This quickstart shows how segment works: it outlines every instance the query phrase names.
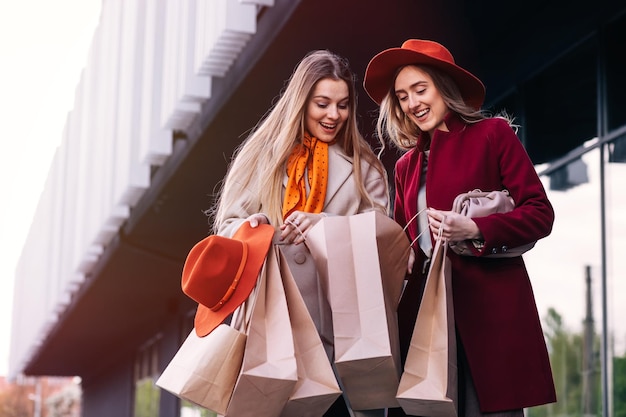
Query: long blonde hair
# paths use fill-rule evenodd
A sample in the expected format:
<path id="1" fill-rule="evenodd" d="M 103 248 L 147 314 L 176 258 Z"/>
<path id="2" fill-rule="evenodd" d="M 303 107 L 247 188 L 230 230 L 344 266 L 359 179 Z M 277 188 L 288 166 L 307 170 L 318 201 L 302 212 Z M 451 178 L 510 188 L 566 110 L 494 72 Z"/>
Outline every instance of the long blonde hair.
<path id="1" fill-rule="evenodd" d="M 353 170 L 360 195 L 375 206 L 373 201 L 366 191 L 361 174 L 361 159 L 376 167 L 385 178 L 384 168 L 359 131 L 356 119 L 356 94 L 353 74 L 348 65 L 347 60 L 327 50 L 317 50 L 307 54 L 296 67 L 279 99 L 266 116 L 261 120 L 235 152 L 233 159 L 219 193 L 219 200 L 215 209 L 213 229 L 216 233 L 224 221 L 227 208 L 234 204 L 243 197 L 247 195 L 246 208 L 251 213 L 262 212 L 267 215 L 272 224 L 277 225 L 282 223 L 283 181 L 287 159 L 296 145 L 301 142 L 305 132 L 305 114 L 307 103 L 317 83 L 323 79 L 344 80 L 349 88 L 349 117 L 337 136 L 337 141 L 342 147 L 345 153 L 353 158 Z"/>
<path id="2" fill-rule="evenodd" d="M 377 124 L 377 135 L 381 145 L 385 148 L 385 137 L 400 150 L 407 151 L 413 148 L 428 149 L 430 138 L 422 132 L 419 128 L 402 110 L 393 85 L 389 85 L 389 90 L 381 102 Z M 455 81 L 446 73 L 441 70 L 425 65 L 413 65 L 430 75 L 436 88 L 442 97 L 445 104 L 451 111 L 455 112 L 467 123 L 475 123 L 492 116 L 486 111 L 474 108 L 465 102 Z M 503 113 L 494 117 L 500 117 L 512 124 L 512 119 Z M 396 69 L 396 76 L 405 66 Z"/>

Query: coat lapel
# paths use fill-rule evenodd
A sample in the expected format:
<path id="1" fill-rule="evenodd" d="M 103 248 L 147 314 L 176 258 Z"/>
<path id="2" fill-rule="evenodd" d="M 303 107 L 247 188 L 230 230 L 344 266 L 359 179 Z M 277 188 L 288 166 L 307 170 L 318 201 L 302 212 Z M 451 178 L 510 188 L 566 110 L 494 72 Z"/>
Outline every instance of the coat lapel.
<path id="1" fill-rule="evenodd" d="M 345 182 L 349 179 L 353 172 L 353 162 L 351 158 L 344 154 L 340 145 L 336 144 L 329 147 L 329 176 L 328 180 L 325 207 L 328 206 Z"/>

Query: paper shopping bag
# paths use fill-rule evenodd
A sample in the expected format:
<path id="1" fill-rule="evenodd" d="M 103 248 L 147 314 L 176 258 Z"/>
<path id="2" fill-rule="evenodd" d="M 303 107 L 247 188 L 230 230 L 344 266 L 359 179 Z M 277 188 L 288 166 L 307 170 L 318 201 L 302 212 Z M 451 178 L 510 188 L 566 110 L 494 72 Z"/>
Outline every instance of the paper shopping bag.
<path id="1" fill-rule="evenodd" d="M 398 402 L 407 414 L 434 417 L 456 417 L 457 413 L 456 407 L 457 385 L 456 340 L 452 297 L 450 261 L 447 256 L 447 244 L 441 239 L 437 239 L 433 252 L 431 263 L 409 348 L 397 395 Z"/>
<path id="2" fill-rule="evenodd" d="M 229 406 L 224 415 L 228 417 L 278 417 L 293 391 L 297 380 L 297 367 L 291 323 L 281 276 L 279 260 L 276 254 L 279 250 L 272 246 L 268 255 L 255 291 L 256 300 L 250 315 L 247 331 L 247 341 L 240 374 L 235 386 Z"/>
<path id="3" fill-rule="evenodd" d="M 293 333 L 298 379 L 294 389 L 280 417 L 322 417 L 341 393 L 334 372 L 314 323 L 309 313 L 284 256 L 280 250 L 276 249 L 279 259 L 281 275 L 286 296 Z"/>
<path id="4" fill-rule="evenodd" d="M 401 227 L 392 219 L 378 212 L 374 211 L 350 216 L 329 216 L 318 222 L 307 234 L 307 244 L 317 265 L 321 279 L 331 307 L 334 333 L 335 366 L 345 393 L 353 409 L 360 410 L 397 407 L 396 393 L 400 376 L 399 338 L 396 311 L 405 277 L 409 252 L 409 242 Z"/>
<path id="5" fill-rule="evenodd" d="M 171 361 L 157 380 L 156 385 L 179 397 L 218 413 L 225 412 L 241 367 L 246 339 L 245 333 L 235 328 L 225 324 L 221 324 L 205 337 L 198 337 L 194 328 L 190 333 Z"/>

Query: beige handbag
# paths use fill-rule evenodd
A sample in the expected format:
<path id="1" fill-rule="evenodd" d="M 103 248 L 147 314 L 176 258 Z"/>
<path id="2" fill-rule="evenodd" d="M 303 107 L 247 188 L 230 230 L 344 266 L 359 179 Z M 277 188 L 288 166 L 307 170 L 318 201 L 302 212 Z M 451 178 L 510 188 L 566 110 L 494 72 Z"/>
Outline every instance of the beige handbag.
<path id="1" fill-rule="evenodd" d="M 435 417 L 456 417 L 457 413 L 456 407 L 457 387 L 456 341 L 451 283 L 451 270 L 445 241 L 438 237 L 436 241 L 424 289 L 403 371 L 397 392 L 397 400 L 407 415 Z"/>
<path id="2" fill-rule="evenodd" d="M 478 189 L 469 192 L 459 194 L 455 199 L 453 203 L 452 211 L 471 218 L 478 217 L 485 217 L 491 214 L 498 213 L 506 213 L 512 211 L 515 207 L 515 203 L 507 190 L 484 192 Z M 472 245 L 477 249 L 481 248 L 483 242 L 476 240 L 464 240 L 466 241 L 449 242 L 449 246 L 455 253 L 465 256 L 476 256 L 469 246 Z M 533 248 L 536 242 L 531 243 L 514 248 L 510 248 L 505 252 L 483 255 L 487 257 L 515 257 L 520 255 Z"/>
<path id="3" fill-rule="evenodd" d="M 330 216 L 324 218 L 308 231 L 306 241 L 317 266 L 324 289 L 331 307 L 334 335 L 335 366 L 345 393 L 353 410 L 377 409 L 398 406 L 395 396 L 400 376 L 399 341 L 396 311 L 405 278 L 409 249 L 409 242 L 401 227 L 392 219 L 378 212 L 372 211 L 350 216 Z"/>

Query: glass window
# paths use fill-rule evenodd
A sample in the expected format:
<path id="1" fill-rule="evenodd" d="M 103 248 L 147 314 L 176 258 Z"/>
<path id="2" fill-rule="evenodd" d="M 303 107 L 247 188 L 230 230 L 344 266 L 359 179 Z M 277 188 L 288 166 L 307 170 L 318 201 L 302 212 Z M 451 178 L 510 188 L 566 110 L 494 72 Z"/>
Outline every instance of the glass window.
<path id="1" fill-rule="evenodd" d="M 524 256 L 533 285 L 549 349 L 559 403 L 527 409 L 528 417 L 538 417 L 564 415 L 603 415 L 603 375 L 607 378 L 606 394 L 610 411 L 604 415 L 626 416 L 626 323 L 623 319 L 626 315 L 626 258 L 622 255 L 626 244 L 626 196 L 623 192 L 626 187 L 626 161 L 618 151 L 626 141 L 625 135 L 604 146 L 604 153 L 590 146 L 590 151 L 565 166 L 542 177 L 556 214 L 555 224 L 551 235 L 537 243 L 536 247 Z M 606 266 L 603 271 L 602 238 L 605 238 Z M 585 174 L 585 182 L 573 181 L 572 178 L 579 178 L 582 170 Z M 606 236 L 602 235 L 602 221 L 604 217 Z M 600 203 L 603 195 L 605 203 L 604 215 Z M 604 190 L 600 179 L 604 169 Z M 585 145 L 592 145 L 597 141 L 591 140 Z M 606 329 L 603 312 L 606 308 Z M 606 354 L 607 364 L 602 363 Z"/>
<path id="2" fill-rule="evenodd" d="M 158 366 L 158 343 L 161 337 L 157 337 L 144 345 L 138 353 L 135 363 L 135 384 L 134 407 L 133 417 L 153 417 L 159 415 L 160 389 L 154 384 L 159 375 Z"/>
<path id="3" fill-rule="evenodd" d="M 624 59 L 624 46 L 626 43 L 626 16 L 623 16 L 608 25 L 605 35 L 606 43 L 606 72 L 607 94 L 607 121 L 609 130 L 613 130 L 625 124 L 626 124 L 626 76 L 626 63 Z"/>
<path id="4" fill-rule="evenodd" d="M 589 40 L 557 61 L 523 85 L 525 121 L 525 145 L 532 160 L 537 164 L 553 161 L 581 145 L 584 141 L 597 136 L 597 106 L 596 69 L 597 65 L 595 41 Z"/>
<path id="5" fill-rule="evenodd" d="M 606 257 L 608 329 L 608 357 L 613 360 L 609 364 L 609 382 L 610 398 L 612 396 L 613 416 L 626 416 L 626 319 L 626 261 L 624 250 L 626 246 L 626 196 L 623 192 L 626 188 L 626 159 L 624 159 L 624 146 L 626 146 L 626 135 L 607 145 L 605 168 L 606 185 L 605 190 L 606 212 Z M 615 154 L 616 149 L 621 150 L 618 159 Z M 622 104 L 626 101 L 623 97 Z"/>
<path id="6" fill-rule="evenodd" d="M 558 403 L 527 409 L 528 417 L 537 417 L 567 415 L 600 415 L 600 394 L 601 390 L 599 354 L 602 316 L 601 303 L 601 254 L 600 151 L 596 148 L 549 176 L 541 176 L 555 211 L 555 221 L 552 233 L 537 243 L 535 247 L 524 256 L 532 283 L 549 350 L 552 369 L 557 392 Z M 577 178 L 582 171 L 586 177 L 587 181 L 576 183 L 571 178 Z M 570 178 L 564 182 L 563 176 Z"/>

